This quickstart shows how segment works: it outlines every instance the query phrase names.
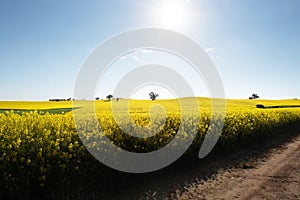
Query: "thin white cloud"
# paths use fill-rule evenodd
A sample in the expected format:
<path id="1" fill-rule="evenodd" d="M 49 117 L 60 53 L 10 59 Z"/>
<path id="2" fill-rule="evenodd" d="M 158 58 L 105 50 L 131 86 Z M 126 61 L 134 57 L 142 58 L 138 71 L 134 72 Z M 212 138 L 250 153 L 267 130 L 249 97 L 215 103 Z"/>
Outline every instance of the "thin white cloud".
<path id="1" fill-rule="evenodd" d="M 143 54 L 150 53 L 153 51 L 150 49 L 142 49 L 141 51 Z"/>
<path id="2" fill-rule="evenodd" d="M 213 59 L 220 59 L 222 57 L 214 55 L 213 55 L 209 56 Z"/>
<path id="3" fill-rule="evenodd" d="M 139 60 L 139 58 L 138 57 L 133 55 L 132 58 L 135 60 Z"/>
<path id="4" fill-rule="evenodd" d="M 118 59 L 123 60 L 128 58 L 126 56 L 122 56 Z"/>
<path id="5" fill-rule="evenodd" d="M 215 48 L 208 48 L 204 50 L 207 52 L 211 52 L 215 50 Z"/>

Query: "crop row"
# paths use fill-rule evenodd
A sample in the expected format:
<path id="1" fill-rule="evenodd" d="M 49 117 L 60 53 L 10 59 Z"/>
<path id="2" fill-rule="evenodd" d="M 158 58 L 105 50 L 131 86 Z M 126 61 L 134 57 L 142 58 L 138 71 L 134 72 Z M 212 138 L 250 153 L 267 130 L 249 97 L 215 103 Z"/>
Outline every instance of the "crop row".
<path id="1" fill-rule="evenodd" d="M 197 135 L 192 145 L 184 156 L 195 156 L 198 151 L 207 131 L 210 126 L 218 127 L 219 120 L 216 116 L 212 122 L 210 112 L 203 110 L 200 119 L 195 125 L 194 115 L 189 118 L 181 119 L 180 113 L 169 114 L 164 121 L 163 125 L 160 120 L 150 123 L 147 113 L 134 114 L 131 121 L 125 120 L 116 122 L 111 114 L 99 114 L 97 120 L 101 126 L 103 133 L 96 129 L 98 125 L 88 118 L 84 118 L 75 126 L 74 120 L 71 115 L 50 114 L 48 113 L 42 115 L 36 112 L 25 113 L 21 115 L 10 112 L 0 115 L 0 184 L 1 188 L 0 197 L 4 195 L 21 194 L 25 195 L 34 190 L 40 190 L 55 185 L 55 183 L 67 184 L 69 179 L 73 179 L 80 175 L 88 177 L 93 175 L 93 170 L 96 170 L 102 174 L 108 173 L 108 169 L 93 158 L 86 149 L 81 140 L 91 148 L 100 148 L 104 145 L 96 142 L 102 137 L 107 136 L 116 145 L 123 149 L 134 152 L 150 152 L 158 149 L 164 146 L 174 139 L 183 119 L 187 125 L 184 129 L 185 135 L 182 140 L 190 137 L 189 130 L 193 130 L 197 129 Z M 248 109 L 246 110 L 234 110 L 227 112 L 224 127 L 218 142 L 217 148 L 221 148 L 235 145 L 241 142 L 250 141 L 254 139 L 262 140 L 273 133 L 276 129 L 300 122 L 300 116 L 299 109 L 262 110 L 256 109 Z M 138 138 L 125 134 L 134 131 L 139 133 L 137 126 L 132 126 L 132 121 L 136 124 L 146 127 L 150 124 L 149 133 L 153 130 L 160 130 L 156 135 L 146 138 Z M 76 126 L 85 127 L 79 138 Z M 144 134 L 142 130 L 139 134 Z"/>

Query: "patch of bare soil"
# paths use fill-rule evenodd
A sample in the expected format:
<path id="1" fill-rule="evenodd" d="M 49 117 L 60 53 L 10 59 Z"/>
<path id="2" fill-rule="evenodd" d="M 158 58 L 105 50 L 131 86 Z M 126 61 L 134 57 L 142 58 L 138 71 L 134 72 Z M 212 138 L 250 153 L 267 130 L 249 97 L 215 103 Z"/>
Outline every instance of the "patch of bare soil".
<path id="1" fill-rule="evenodd" d="M 278 148 L 271 149 L 266 159 L 259 159 L 254 163 L 240 163 L 240 167 L 235 167 L 218 174 L 212 179 L 210 179 L 202 183 L 193 183 L 187 186 L 186 187 L 184 192 L 177 195 L 173 193 L 170 197 L 174 199 L 251 199 L 300 199 L 300 136 L 286 144 Z"/>
<path id="2" fill-rule="evenodd" d="M 208 199 L 300 199 L 300 126 L 296 126 L 280 130 L 264 142 L 248 145 L 220 153 L 221 152 L 214 153 L 204 159 L 194 161 L 176 163 L 160 171 L 141 175 L 131 175 L 127 176 L 125 181 L 121 181 L 115 190 L 119 192 L 109 196 L 109 199 Z"/>

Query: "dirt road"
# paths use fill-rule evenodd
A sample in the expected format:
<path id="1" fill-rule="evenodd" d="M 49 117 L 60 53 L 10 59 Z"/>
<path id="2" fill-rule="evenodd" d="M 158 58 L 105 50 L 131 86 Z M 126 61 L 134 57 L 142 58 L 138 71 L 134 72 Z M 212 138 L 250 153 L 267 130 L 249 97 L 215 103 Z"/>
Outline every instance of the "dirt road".
<path id="1" fill-rule="evenodd" d="M 172 194 L 168 199 L 247 199 L 300 199 L 300 135 L 291 141 L 277 148 L 272 149 L 265 158 L 256 160 L 254 163 L 241 162 L 239 167 L 232 168 L 224 171 L 218 174 L 213 178 L 203 182 L 193 183 L 184 187 L 184 192 Z"/>
<path id="2" fill-rule="evenodd" d="M 181 200 L 196 199 L 268 199 L 300 200 L 300 126 L 297 125 L 279 130 L 270 137 L 259 141 L 250 143 L 244 146 L 213 153 L 204 159 L 189 161 L 178 162 L 168 167 L 157 172 L 142 174 L 133 174 L 128 176 L 116 186 L 120 192 L 107 197 L 107 199 L 126 199 L 130 200 L 135 199 L 141 200 L 148 199 L 177 199 Z"/>

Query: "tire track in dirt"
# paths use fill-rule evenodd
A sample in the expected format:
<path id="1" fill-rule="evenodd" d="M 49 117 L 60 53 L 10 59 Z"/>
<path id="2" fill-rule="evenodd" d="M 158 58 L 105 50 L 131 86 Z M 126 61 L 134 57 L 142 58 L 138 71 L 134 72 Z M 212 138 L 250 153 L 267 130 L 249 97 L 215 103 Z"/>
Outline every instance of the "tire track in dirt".
<path id="1" fill-rule="evenodd" d="M 213 179 L 208 180 L 203 183 L 187 186 L 182 194 L 170 196 L 171 198 L 180 199 L 239 199 L 300 199 L 300 135 L 291 141 L 278 148 L 275 148 L 270 151 L 266 160 L 258 160 L 254 167 L 249 169 L 239 168 L 233 168 L 225 171 L 219 174 Z"/>

